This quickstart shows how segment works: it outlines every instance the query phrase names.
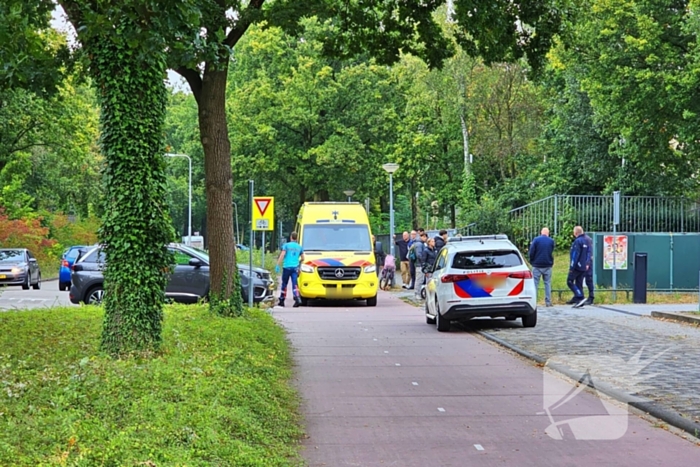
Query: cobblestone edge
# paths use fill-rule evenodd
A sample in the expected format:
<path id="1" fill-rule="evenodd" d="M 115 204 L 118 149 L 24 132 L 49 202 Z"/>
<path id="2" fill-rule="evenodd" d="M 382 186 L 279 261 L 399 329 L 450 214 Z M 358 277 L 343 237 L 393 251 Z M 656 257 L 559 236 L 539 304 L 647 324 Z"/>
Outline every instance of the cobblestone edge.
<path id="1" fill-rule="evenodd" d="M 679 415 L 652 401 L 630 401 L 628 395 L 613 387 L 603 383 L 597 382 L 594 387 L 590 382 L 587 385 L 617 400 L 622 403 L 625 403 L 641 411 L 665 422 L 695 437 L 700 437 L 700 424 Z M 539 364 L 546 364 L 547 360 L 541 356 L 523 349 L 489 333 L 484 331 L 475 331 L 480 335 L 489 340 Z M 574 371 L 564 365 L 554 364 L 547 367 L 581 383 L 582 373 Z"/>
<path id="2" fill-rule="evenodd" d="M 680 313 L 672 312 L 652 311 L 650 315 L 654 318 L 659 318 L 671 320 L 688 324 L 700 325 L 700 316 L 692 316 Z"/>

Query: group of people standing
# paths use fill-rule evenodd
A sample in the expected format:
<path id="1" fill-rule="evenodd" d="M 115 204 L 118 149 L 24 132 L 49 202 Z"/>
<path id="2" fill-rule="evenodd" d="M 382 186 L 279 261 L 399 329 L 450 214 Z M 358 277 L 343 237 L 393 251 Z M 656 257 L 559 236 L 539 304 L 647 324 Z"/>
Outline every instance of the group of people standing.
<path id="1" fill-rule="evenodd" d="M 417 300 L 421 298 L 421 289 L 426 281 L 427 275 L 429 275 L 429 268 L 433 265 L 440 250 L 448 241 L 448 234 L 446 230 L 440 230 L 437 236 L 430 238 L 424 229 L 420 228 L 410 232 L 404 231 L 401 239 L 395 240 L 395 244 L 397 248 L 400 262 L 400 269 L 404 289 L 414 290 L 414 294 Z"/>
<path id="2" fill-rule="evenodd" d="M 567 285 L 572 291 L 574 295 L 566 304 L 572 304 L 576 308 L 593 304 L 594 300 L 593 263 L 593 240 L 584 231 L 581 226 L 576 226 L 573 230 L 574 240 L 571 245 L 569 271 L 567 277 Z M 540 279 L 544 279 L 545 297 L 545 303 L 547 307 L 552 307 L 551 292 L 552 268 L 554 263 L 553 254 L 556 242 L 549 236 L 549 229 L 544 227 L 539 236 L 532 240 L 529 250 L 530 263 L 533 269 L 533 276 L 537 290 L 539 286 Z M 588 297 L 584 297 L 583 285 L 584 279 L 588 290 Z"/>

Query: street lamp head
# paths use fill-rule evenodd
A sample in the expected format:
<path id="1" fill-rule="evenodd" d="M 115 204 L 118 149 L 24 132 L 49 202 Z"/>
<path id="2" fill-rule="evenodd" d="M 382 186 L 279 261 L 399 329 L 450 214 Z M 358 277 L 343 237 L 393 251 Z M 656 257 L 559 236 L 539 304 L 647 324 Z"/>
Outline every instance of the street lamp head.
<path id="1" fill-rule="evenodd" d="M 355 190 L 346 190 L 342 192 L 347 196 L 350 197 L 355 193 Z"/>
<path id="2" fill-rule="evenodd" d="M 393 174 L 399 168 L 399 164 L 395 163 L 386 163 L 382 165 L 383 169 L 390 174 Z"/>

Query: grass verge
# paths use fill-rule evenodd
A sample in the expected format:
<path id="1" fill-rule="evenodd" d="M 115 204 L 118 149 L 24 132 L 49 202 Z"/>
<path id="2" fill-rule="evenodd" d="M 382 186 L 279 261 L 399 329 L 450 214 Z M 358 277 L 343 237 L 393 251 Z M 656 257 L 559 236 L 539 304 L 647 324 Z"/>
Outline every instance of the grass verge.
<path id="1" fill-rule="evenodd" d="M 220 318 L 209 313 L 207 305 L 185 306 L 166 306 L 162 352 L 148 359 L 113 360 L 99 353 L 98 348 L 103 315 L 101 308 L 85 306 L 34 311 L 0 313 L 0 466 L 290 466 L 301 465 L 297 447 L 301 435 L 298 396 L 289 383 L 292 362 L 284 332 L 265 311 L 251 310 L 241 319 Z"/>
<path id="2" fill-rule="evenodd" d="M 569 257 L 569 252 L 555 252 L 552 282 L 552 290 L 566 290 L 562 295 L 562 301 L 558 300 L 559 293 L 553 293 L 552 296 L 554 303 L 562 303 L 570 299 L 574 295 L 569 291 L 566 281 L 568 273 Z M 672 292 L 666 293 L 656 293 L 648 290 L 647 297 L 647 303 L 652 304 L 692 304 L 698 302 L 698 293 L 685 294 Z M 609 290 L 596 287 L 596 292 L 595 300 L 596 304 L 611 304 L 616 303 L 620 304 L 633 303 L 631 292 L 629 296 L 624 292 L 618 292 L 616 300 L 612 300 L 612 294 Z M 544 285 L 541 280 L 538 296 L 538 302 L 543 305 L 544 303 Z M 589 296 L 587 289 L 584 284 L 584 290 L 585 296 Z"/>

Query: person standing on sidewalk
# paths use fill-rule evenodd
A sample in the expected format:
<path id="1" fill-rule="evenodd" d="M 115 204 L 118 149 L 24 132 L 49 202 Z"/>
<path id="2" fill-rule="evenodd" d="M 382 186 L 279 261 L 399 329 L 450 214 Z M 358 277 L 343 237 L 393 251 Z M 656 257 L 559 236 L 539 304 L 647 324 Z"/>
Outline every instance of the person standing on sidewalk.
<path id="1" fill-rule="evenodd" d="M 400 267 L 402 282 L 403 283 L 402 287 L 405 289 L 409 287 L 411 279 L 410 274 L 410 268 L 408 259 L 409 237 L 409 233 L 405 230 L 402 235 L 402 239 L 395 241 L 395 244 L 398 249 L 398 255 L 400 262 Z"/>
<path id="2" fill-rule="evenodd" d="M 275 269 L 276 274 L 280 272 L 280 263 L 282 263 L 282 276 L 281 289 L 278 306 L 283 307 L 286 296 L 287 283 L 291 280 L 292 290 L 294 299 L 294 303 L 293 307 L 299 307 L 301 303 L 301 299 L 298 287 L 298 270 L 300 262 L 304 260 L 304 254 L 303 249 L 297 241 L 297 233 L 293 231 L 290 235 L 290 242 L 285 243 L 282 247 L 282 251 L 278 259 Z"/>
<path id="3" fill-rule="evenodd" d="M 383 247 L 381 241 L 377 241 L 374 235 L 372 235 L 373 250 L 375 257 L 375 270 L 378 278 L 381 273 L 381 269 L 383 268 L 386 256 L 386 254 L 383 250 Z"/>
<path id="4" fill-rule="evenodd" d="M 417 300 L 421 298 L 421 287 L 423 286 L 425 279 L 425 274 L 422 267 L 423 266 L 424 252 L 428 239 L 427 235 L 424 231 L 420 236 L 418 241 L 416 241 L 412 247 L 415 253 L 415 269 L 414 294 Z"/>
<path id="5" fill-rule="evenodd" d="M 549 228 L 543 227 L 539 236 L 532 240 L 529 250 L 529 259 L 533 269 L 533 276 L 536 289 L 538 291 L 540 278 L 544 278 L 545 300 L 545 304 L 548 308 L 552 306 L 551 293 L 552 268 L 554 263 L 553 254 L 555 246 L 555 242 L 549 235 Z"/>
<path id="6" fill-rule="evenodd" d="M 573 231 L 575 239 L 572 243 L 570 254 L 570 263 L 569 272 L 567 278 L 567 284 L 574 294 L 573 298 L 566 302 L 568 304 L 573 304 L 575 308 L 583 307 L 585 300 L 582 289 L 582 284 L 583 278 L 586 272 L 586 267 L 590 258 L 590 253 L 587 241 L 585 239 L 583 228 L 580 226 L 576 226 Z"/>
<path id="7" fill-rule="evenodd" d="M 589 253 L 589 260 L 587 263 L 587 268 L 584 277 L 588 291 L 588 297 L 584 303 L 584 305 L 592 305 L 594 302 L 594 296 L 595 288 L 593 278 L 593 241 L 591 237 L 584 233 L 584 237 L 588 245 Z"/>
<path id="8" fill-rule="evenodd" d="M 416 276 L 416 270 L 415 266 L 416 261 L 415 259 L 411 259 L 411 255 L 416 253 L 411 253 L 411 249 L 416 242 L 420 241 L 416 231 L 412 230 L 410 235 L 410 239 L 408 243 L 408 250 L 407 257 L 409 262 L 410 285 L 406 288 L 410 290 L 414 289 L 415 280 Z"/>

